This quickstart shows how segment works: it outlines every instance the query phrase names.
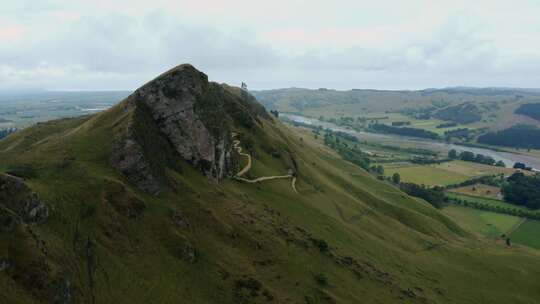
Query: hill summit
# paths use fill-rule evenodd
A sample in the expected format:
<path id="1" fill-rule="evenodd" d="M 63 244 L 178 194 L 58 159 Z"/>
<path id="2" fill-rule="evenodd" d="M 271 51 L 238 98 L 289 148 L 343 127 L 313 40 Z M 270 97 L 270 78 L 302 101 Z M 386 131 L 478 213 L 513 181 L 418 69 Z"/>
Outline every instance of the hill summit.
<path id="1" fill-rule="evenodd" d="M 231 156 L 232 150 L 231 133 L 234 127 L 240 125 L 250 128 L 260 126 L 259 118 L 270 119 L 265 110 L 243 91 L 244 99 L 231 87 L 209 82 L 207 76 L 188 64 L 183 64 L 161 75 L 137 90 L 123 102 L 124 110 L 133 113 L 127 126 L 118 136 L 111 159 L 112 165 L 142 190 L 155 194 L 160 193 L 155 174 L 159 171 L 160 164 L 152 160 L 157 156 L 170 161 L 180 157 L 198 168 L 208 177 L 217 181 L 233 174 L 234 165 Z"/>

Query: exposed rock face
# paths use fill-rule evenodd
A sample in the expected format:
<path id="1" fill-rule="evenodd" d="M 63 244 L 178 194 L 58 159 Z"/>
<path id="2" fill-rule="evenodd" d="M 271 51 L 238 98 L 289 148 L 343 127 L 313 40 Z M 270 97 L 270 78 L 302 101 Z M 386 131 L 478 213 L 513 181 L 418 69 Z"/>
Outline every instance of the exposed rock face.
<path id="1" fill-rule="evenodd" d="M 194 246 L 189 241 L 185 241 L 185 242 L 180 249 L 180 250 L 179 254 L 181 259 L 185 260 L 186 262 L 193 263 L 196 261 L 196 250 Z"/>
<path id="2" fill-rule="evenodd" d="M 0 258 L 0 272 L 1 272 L 9 268 L 10 267 L 10 263 L 9 260 L 8 260 L 4 258 Z"/>
<path id="3" fill-rule="evenodd" d="M 176 227 L 183 229 L 186 229 L 190 227 L 190 224 L 186 216 L 179 210 L 171 210 L 171 218 Z"/>
<path id="4" fill-rule="evenodd" d="M 168 137 L 175 148 L 185 159 L 192 160 L 195 164 L 200 161 L 214 162 L 215 158 L 215 149 L 216 139 L 211 134 L 195 111 L 195 105 L 209 89 L 207 76 L 190 66 L 185 65 L 170 71 L 138 90 L 135 95 L 135 102 L 143 102 L 151 109 L 153 117 L 161 130 Z"/>
<path id="5" fill-rule="evenodd" d="M 156 154 L 166 154 L 167 148 L 178 157 L 186 160 L 208 177 L 216 182 L 231 174 L 231 141 L 230 136 L 233 126 L 239 124 L 246 126 L 254 125 L 258 115 L 268 114 L 257 103 L 241 94 L 233 94 L 233 88 L 209 82 L 207 76 L 190 65 L 184 64 L 166 72 L 137 90 L 125 100 L 126 111 L 132 111 L 137 114 L 132 116 L 129 129 L 121 138 L 117 139 L 111 159 L 112 165 L 142 190 L 155 195 L 159 193 L 159 170 L 155 168 L 164 165 L 155 161 Z M 153 138 L 162 137 L 161 147 L 156 147 Z"/>
<path id="6" fill-rule="evenodd" d="M 137 104 L 143 103 L 151 113 L 154 120 L 161 131 L 168 139 L 178 153 L 185 159 L 196 165 L 202 165 L 206 173 L 218 178 L 222 178 L 224 168 L 220 167 L 219 158 L 222 153 L 228 138 L 227 129 L 218 128 L 227 125 L 220 121 L 226 117 L 218 117 L 217 121 L 209 121 L 213 118 L 206 116 L 223 111 L 223 97 L 219 93 L 216 86 L 209 83 L 206 75 L 198 71 L 190 65 L 181 65 L 160 76 L 136 91 L 130 98 L 130 102 Z M 219 127 L 210 132 L 212 127 Z"/>
<path id="7" fill-rule="evenodd" d="M 129 133 L 115 141 L 111 158 L 111 162 L 114 168 L 115 168 L 128 178 L 129 181 L 137 186 L 141 190 L 153 195 L 157 195 L 161 192 L 157 181 L 152 172 L 150 164 L 146 160 L 142 148 L 134 139 L 130 131 L 128 131 Z"/>
<path id="8" fill-rule="evenodd" d="M 0 174 L 0 217 L 1 221 L 0 225 L 2 230 L 12 230 L 16 225 L 18 223 L 22 222 L 30 224 L 35 223 L 42 223 L 48 218 L 49 212 L 48 208 L 30 188 L 26 185 L 22 179 L 4 174 Z"/>

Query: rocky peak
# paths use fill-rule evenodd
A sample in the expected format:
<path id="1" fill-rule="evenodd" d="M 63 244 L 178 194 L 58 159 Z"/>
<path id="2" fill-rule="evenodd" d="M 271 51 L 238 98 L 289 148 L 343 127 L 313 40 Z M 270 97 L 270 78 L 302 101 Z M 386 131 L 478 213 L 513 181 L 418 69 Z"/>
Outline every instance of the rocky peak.
<path id="1" fill-rule="evenodd" d="M 138 105 L 142 103 L 144 107 L 148 109 L 159 128 L 168 138 L 178 153 L 185 159 L 196 165 L 203 161 L 213 164 L 216 158 L 216 144 L 222 136 L 224 139 L 226 134 L 212 134 L 203 121 L 201 110 L 197 111 L 205 101 L 206 96 L 209 89 L 209 85 L 207 76 L 190 65 L 185 64 L 177 67 L 165 73 L 136 91 L 132 96 L 134 103 Z"/>
<path id="2" fill-rule="evenodd" d="M 209 81 L 206 75 L 188 64 L 183 64 L 168 71 L 141 87 L 126 99 L 126 109 L 134 111 L 130 129 L 120 140 L 113 152 L 113 165 L 142 189 L 155 194 L 159 192 L 156 185 L 158 178 L 152 169 L 152 159 L 157 155 L 150 155 L 156 148 L 152 138 L 163 137 L 162 145 L 168 145 L 175 154 L 198 168 L 212 180 L 218 181 L 227 176 L 231 168 L 230 164 L 231 142 L 230 135 L 233 127 L 241 123 L 254 124 L 261 112 L 254 112 L 256 102 L 243 96 L 235 94 L 227 87 Z M 149 134 L 153 130 L 158 134 Z"/>

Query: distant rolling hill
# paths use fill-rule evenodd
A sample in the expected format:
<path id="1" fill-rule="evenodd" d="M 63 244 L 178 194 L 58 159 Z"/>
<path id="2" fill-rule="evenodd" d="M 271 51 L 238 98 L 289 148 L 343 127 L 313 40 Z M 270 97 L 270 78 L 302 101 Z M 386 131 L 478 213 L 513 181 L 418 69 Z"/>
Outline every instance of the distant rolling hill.
<path id="1" fill-rule="evenodd" d="M 434 120 L 434 124 L 440 124 L 442 120 L 462 124 L 469 128 L 498 130 L 522 123 L 531 123 L 527 118 L 514 111 L 524 104 L 540 102 L 540 89 L 486 88 L 478 88 L 458 87 L 441 89 L 429 89 L 413 91 L 399 91 L 356 89 L 345 91 L 322 89 L 317 90 L 296 88 L 256 91 L 252 92 L 257 99 L 269 109 L 315 117 L 335 118 L 346 117 L 388 117 L 389 121 L 402 120 L 410 120 L 413 124 L 417 122 L 420 128 L 426 128 L 425 119 Z"/>
<path id="2" fill-rule="evenodd" d="M 17 132 L 0 141 L 0 303 L 453 303 L 534 303 L 540 301 L 537 279 L 540 274 L 540 252 L 523 247 L 506 248 L 464 230 L 426 202 L 408 196 L 393 186 L 374 178 L 366 172 L 291 130 L 267 113 L 254 97 L 240 89 L 208 82 L 206 75 L 189 65 L 181 65 L 157 77 L 108 110 L 88 116 L 50 121 Z M 285 177 L 250 183 L 258 177 Z"/>

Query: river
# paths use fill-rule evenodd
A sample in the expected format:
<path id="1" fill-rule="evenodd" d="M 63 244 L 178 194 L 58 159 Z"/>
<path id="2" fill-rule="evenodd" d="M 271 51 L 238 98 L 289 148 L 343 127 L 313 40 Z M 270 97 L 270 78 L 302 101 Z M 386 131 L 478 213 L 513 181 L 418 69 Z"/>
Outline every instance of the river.
<path id="1" fill-rule="evenodd" d="M 512 167 L 516 162 L 520 162 L 532 167 L 536 170 L 540 169 L 540 158 L 528 155 L 516 153 L 497 151 L 485 148 L 471 147 L 437 141 L 428 139 L 408 137 L 391 134 L 386 134 L 358 131 L 353 130 L 338 126 L 336 124 L 298 115 L 284 113 L 280 113 L 280 117 L 283 117 L 289 120 L 330 129 L 330 130 L 343 132 L 357 136 L 360 140 L 364 140 L 388 145 L 401 146 L 409 146 L 439 152 L 445 154 L 454 149 L 459 152 L 468 151 L 478 154 L 489 156 L 498 161 L 503 161 L 507 167 Z"/>

